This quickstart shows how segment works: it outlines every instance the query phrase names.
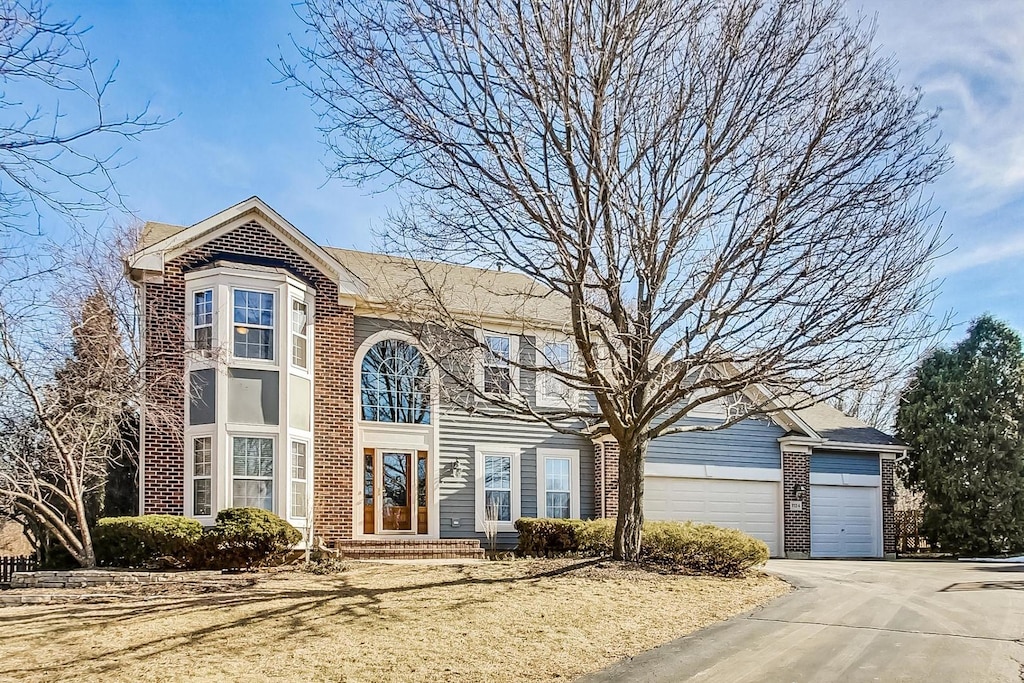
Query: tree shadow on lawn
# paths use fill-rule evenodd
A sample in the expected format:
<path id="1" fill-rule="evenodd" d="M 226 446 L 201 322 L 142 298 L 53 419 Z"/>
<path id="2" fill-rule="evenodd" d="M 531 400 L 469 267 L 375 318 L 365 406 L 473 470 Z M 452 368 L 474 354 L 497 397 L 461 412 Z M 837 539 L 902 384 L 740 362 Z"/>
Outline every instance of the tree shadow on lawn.
<path id="1" fill-rule="evenodd" d="M 20 638 L 41 638 L 52 640 L 74 635 L 85 636 L 84 629 L 101 628 L 106 624 L 137 621 L 136 630 L 146 631 L 148 621 L 236 609 L 256 610 L 228 620 L 193 630 L 178 630 L 161 634 L 151 639 L 97 652 L 80 652 L 64 664 L 52 660 L 41 666 L 16 667 L 9 651 L 0 667 L 0 676 L 14 677 L 45 673 L 57 678 L 61 672 L 74 668 L 76 673 L 103 674 L 122 668 L 128 659 L 137 661 L 185 648 L 192 649 L 214 643 L 223 653 L 229 634 L 268 622 L 281 621 L 266 634 L 266 644 L 255 643 L 249 637 L 243 647 L 251 653 L 261 646 L 280 647 L 282 634 L 293 640 L 300 636 L 315 637 L 325 635 L 325 622 L 337 629 L 338 620 L 370 619 L 400 622 L 406 618 L 399 612 L 380 609 L 385 597 L 407 593 L 414 600 L 416 592 L 470 586 L 533 584 L 597 564 L 602 560 L 587 560 L 540 572 L 509 576 L 473 576 L 468 568 L 460 566 L 458 578 L 420 583 L 412 576 L 407 584 L 377 588 L 365 585 L 353 585 L 350 575 L 308 576 L 308 580 L 325 586 L 317 589 L 289 585 L 293 579 L 250 586 L 230 592 L 180 595 L 162 595 L 124 602 L 69 604 L 43 607 L 40 613 L 27 615 L 17 607 L 17 615 L 0 608 L 0 628 L 16 627 L 16 635 L 7 637 L 12 644 Z M 454 601 L 450 606 L 456 608 L 486 603 L 495 599 L 495 595 L 481 594 Z M 372 583 L 372 577 L 362 573 L 357 580 L 361 583 Z M 102 647 L 102 637 L 98 632 L 94 637 Z"/>

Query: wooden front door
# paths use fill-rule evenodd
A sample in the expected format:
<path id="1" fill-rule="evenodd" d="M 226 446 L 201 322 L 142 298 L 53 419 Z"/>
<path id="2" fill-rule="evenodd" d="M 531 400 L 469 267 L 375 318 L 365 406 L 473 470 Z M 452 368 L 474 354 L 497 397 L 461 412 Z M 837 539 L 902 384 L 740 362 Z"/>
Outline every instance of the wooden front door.
<path id="1" fill-rule="evenodd" d="M 363 492 L 363 534 L 409 533 L 424 534 L 428 532 L 427 482 L 428 460 L 427 451 L 408 451 L 366 448 L 364 452 Z"/>

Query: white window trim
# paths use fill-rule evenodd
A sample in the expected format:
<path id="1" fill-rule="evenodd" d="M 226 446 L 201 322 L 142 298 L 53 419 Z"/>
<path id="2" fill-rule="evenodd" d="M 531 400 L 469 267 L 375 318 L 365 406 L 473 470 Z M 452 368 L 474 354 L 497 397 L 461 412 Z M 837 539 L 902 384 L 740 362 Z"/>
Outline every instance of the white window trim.
<path id="1" fill-rule="evenodd" d="M 288 367 L 295 374 L 302 376 L 312 376 L 312 350 L 310 342 L 310 335 L 313 320 L 311 303 L 301 296 L 290 295 L 288 299 Z M 292 309 L 295 302 L 306 306 L 306 333 L 302 334 L 292 330 Z M 293 337 L 301 338 L 305 344 L 306 354 L 306 367 L 302 367 L 295 364 L 293 354 Z"/>
<path id="2" fill-rule="evenodd" d="M 232 366 L 241 367 L 245 364 L 272 365 L 280 367 L 282 361 L 278 338 L 281 330 L 280 324 L 281 318 L 280 303 L 282 299 L 280 290 L 276 288 L 264 288 L 239 284 L 232 284 L 229 288 L 227 307 L 229 312 L 229 337 L 228 341 Z M 235 295 L 237 291 L 249 292 L 263 294 L 270 294 L 273 298 L 272 316 L 273 315 L 272 325 L 268 328 L 262 325 L 241 325 L 257 329 L 271 329 L 271 358 L 256 358 L 237 356 L 235 350 L 234 328 L 240 324 L 234 321 Z M 290 341 L 290 311 L 289 309 L 287 327 Z M 290 361 L 290 347 L 287 359 Z"/>
<path id="3" fill-rule="evenodd" d="M 565 449 L 537 448 L 537 518 L 547 518 L 546 501 L 546 474 L 545 463 L 547 458 L 558 459 L 568 459 L 570 463 L 570 518 L 575 519 L 580 519 L 580 454 L 579 450 Z"/>
<path id="4" fill-rule="evenodd" d="M 569 373 L 575 372 L 577 367 L 577 360 L 575 346 L 570 338 L 552 335 L 545 335 L 538 333 L 535 337 L 535 364 L 537 368 L 535 383 L 536 395 L 536 403 L 538 407 L 576 409 L 578 405 L 578 392 L 566 385 L 564 398 L 552 398 L 547 396 L 545 388 L 547 373 L 541 368 L 547 364 L 544 349 L 547 344 L 557 343 L 568 345 L 568 351 Z"/>
<path id="5" fill-rule="evenodd" d="M 486 337 L 503 337 L 509 339 L 509 365 L 511 386 L 506 398 L 513 399 L 520 394 L 519 341 L 519 335 L 514 333 L 497 331 L 485 329 L 478 329 L 476 335 L 479 346 L 474 365 L 474 375 L 475 384 L 481 393 L 485 395 L 502 396 L 507 395 L 494 392 L 486 392 L 484 378 L 485 374 L 484 369 L 490 352 L 486 344 Z"/>
<path id="6" fill-rule="evenodd" d="M 475 515 L 475 532 L 484 533 L 485 510 L 484 471 L 484 459 L 487 455 L 511 457 L 512 468 L 510 521 L 506 522 L 497 522 L 497 532 L 515 532 L 514 523 L 521 515 L 521 449 L 517 447 L 508 445 L 477 445 L 475 451 Z"/>
<path id="7" fill-rule="evenodd" d="M 217 491 L 216 482 L 218 470 L 217 457 L 218 459 L 217 439 L 214 431 L 197 431 L 189 430 L 186 441 L 188 446 L 187 473 L 188 486 L 186 492 L 187 502 L 186 500 L 187 517 L 203 520 L 212 520 L 216 515 L 218 509 L 217 502 Z M 210 475 L 195 476 L 195 440 L 204 438 L 210 439 L 211 458 Z M 195 510 L 196 505 L 195 494 L 195 481 L 205 479 L 210 481 L 210 513 L 206 515 L 196 515 Z M 213 425 L 204 425 L 208 427 Z"/>
<path id="8" fill-rule="evenodd" d="M 191 303 L 191 308 L 187 313 L 190 323 L 190 335 L 187 341 L 187 347 L 205 357 L 211 357 L 217 347 L 216 325 L 217 301 L 216 289 L 213 285 L 189 290 L 188 299 Z M 196 303 L 195 299 L 198 294 L 208 293 L 210 297 L 211 312 L 210 313 L 211 319 L 208 324 L 200 325 L 196 324 L 195 307 Z M 196 344 L 196 332 L 202 328 L 210 328 L 210 349 L 199 349 Z"/>
<path id="9" fill-rule="evenodd" d="M 280 440 L 275 432 L 232 432 L 228 433 L 227 473 L 228 507 L 237 507 L 234 498 L 234 489 L 233 484 L 235 480 L 268 481 L 272 482 L 271 497 L 271 511 L 281 517 L 288 518 L 280 512 L 286 512 L 279 509 L 280 492 L 276 489 L 280 486 L 281 475 L 280 477 L 281 453 L 278 446 Z M 274 469 L 270 477 L 261 477 L 235 476 L 233 464 L 234 452 L 234 442 L 235 438 L 248 438 L 269 439 L 272 443 L 272 453 L 271 457 Z M 289 466 L 291 461 L 286 461 Z"/>
<path id="10" fill-rule="evenodd" d="M 302 520 L 304 524 L 310 512 L 309 508 L 312 501 L 310 486 L 311 479 L 310 475 L 311 455 L 312 449 L 309 440 L 302 438 L 291 438 L 289 442 L 288 455 L 288 468 L 287 477 L 288 485 L 286 502 L 288 513 L 288 518 Z M 293 477 L 294 455 L 293 446 L 300 442 L 305 448 L 304 479 L 297 479 Z M 302 515 L 293 515 L 294 498 L 293 483 L 302 482 L 305 491 L 307 508 Z"/>

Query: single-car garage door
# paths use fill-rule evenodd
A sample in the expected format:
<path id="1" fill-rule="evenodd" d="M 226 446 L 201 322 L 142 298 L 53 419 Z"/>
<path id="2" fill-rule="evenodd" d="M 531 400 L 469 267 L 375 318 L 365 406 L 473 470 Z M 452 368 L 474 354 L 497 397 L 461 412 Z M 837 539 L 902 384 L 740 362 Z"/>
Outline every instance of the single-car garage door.
<path id="1" fill-rule="evenodd" d="M 878 487 L 817 485 L 811 485 L 811 557 L 875 557 L 881 555 L 880 532 L 878 514 L 880 507 Z"/>
<path id="2" fill-rule="evenodd" d="M 741 530 L 768 543 L 772 557 L 779 555 L 779 482 L 648 476 L 645 481 L 644 512 L 646 519 L 703 522 Z"/>

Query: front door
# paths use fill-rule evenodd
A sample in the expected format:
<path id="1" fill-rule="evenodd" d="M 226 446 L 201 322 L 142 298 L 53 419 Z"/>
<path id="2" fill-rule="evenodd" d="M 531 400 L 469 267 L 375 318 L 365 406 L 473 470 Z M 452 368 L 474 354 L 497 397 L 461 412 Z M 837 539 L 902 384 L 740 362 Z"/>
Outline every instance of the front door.
<path id="1" fill-rule="evenodd" d="M 364 452 L 363 534 L 426 534 L 428 530 L 427 489 L 427 452 L 366 448 Z"/>

